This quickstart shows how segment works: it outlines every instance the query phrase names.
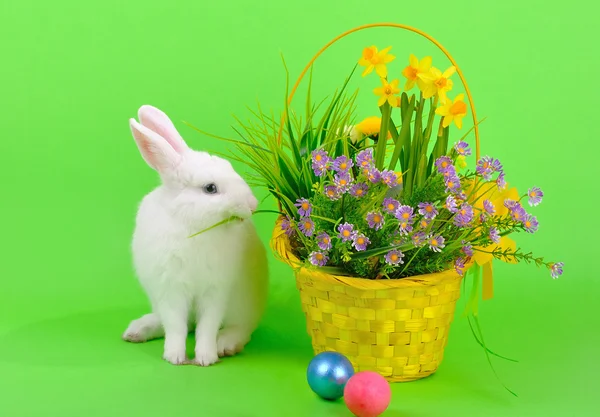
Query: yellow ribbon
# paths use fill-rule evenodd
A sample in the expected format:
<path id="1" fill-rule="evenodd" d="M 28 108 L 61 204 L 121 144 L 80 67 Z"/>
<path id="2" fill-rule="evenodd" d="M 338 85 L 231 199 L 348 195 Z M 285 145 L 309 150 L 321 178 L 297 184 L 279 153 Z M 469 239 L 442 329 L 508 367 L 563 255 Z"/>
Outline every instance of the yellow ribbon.
<path id="1" fill-rule="evenodd" d="M 482 284 L 482 299 L 487 300 L 493 297 L 493 252 L 498 249 L 503 251 L 508 249 L 513 253 L 516 249 L 516 242 L 506 236 L 503 236 L 498 244 L 493 244 L 486 246 L 474 247 L 474 255 L 471 259 L 483 269 Z M 518 201 L 520 197 L 516 187 L 508 188 L 508 186 L 503 190 L 499 190 L 496 184 L 492 182 L 482 185 L 475 195 L 475 200 L 477 200 L 472 206 L 481 213 L 484 209 L 483 201 L 487 199 L 494 205 L 496 212 L 494 214 L 501 217 L 509 213 L 509 209 L 503 204 L 506 199 Z M 505 262 L 510 263 L 518 263 L 514 256 L 507 259 L 501 259 Z M 471 184 L 472 188 L 475 185 Z"/>

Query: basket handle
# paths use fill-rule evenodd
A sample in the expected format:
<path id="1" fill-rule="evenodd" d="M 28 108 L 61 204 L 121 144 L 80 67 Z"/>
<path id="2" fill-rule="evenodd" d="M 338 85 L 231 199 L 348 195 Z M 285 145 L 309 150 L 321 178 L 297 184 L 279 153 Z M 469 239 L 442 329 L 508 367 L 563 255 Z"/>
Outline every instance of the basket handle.
<path id="1" fill-rule="evenodd" d="M 369 28 L 382 27 L 393 27 L 407 30 L 420 35 L 424 37 L 433 43 L 441 50 L 454 66 L 458 75 L 461 80 L 467 95 L 473 119 L 474 125 L 476 148 L 476 160 L 480 160 L 480 152 L 479 129 L 472 97 L 470 90 L 461 70 L 449 52 L 436 40 L 425 32 L 410 26 L 397 23 L 375 23 L 362 25 L 351 29 L 337 36 L 330 41 L 317 52 L 302 71 L 291 91 L 287 100 L 289 106 L 300 83 L 307 72 L 319 56 L 334 43 L 352 33 Z M 278 143 L 281 143 L 283 125 L 286 121 L 284 111 L 281 120 L 278 137 Z"/>

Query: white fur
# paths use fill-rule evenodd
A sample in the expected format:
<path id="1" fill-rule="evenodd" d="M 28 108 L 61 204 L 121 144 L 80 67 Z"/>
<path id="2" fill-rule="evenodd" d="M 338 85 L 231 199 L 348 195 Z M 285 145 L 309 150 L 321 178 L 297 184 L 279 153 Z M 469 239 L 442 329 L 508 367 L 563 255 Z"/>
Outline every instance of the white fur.
<path id="1" fill-rule="evenodd" d="M 161 175 L 162 185 L 144 197 L 138 211 L 132 245 L 134 265 L 140 282 L 147 294 L 152 307 L 152 313 L 131 322 L 122 337 L 129 342 L 141 342 L 164 336 L 164 359 L 176 365 L 187 362 L 185 342 L 188 332 L 195 326 L 196 345 L 194 363 L 205 367 L 216 362 L 220 356 L 232 355 L 242 350 L 256 328 L 264 310 L 267 296 L 268 274 L 266 251 L 256 232 L 250 217 L 257 206 L 257 201 L 249 187 L 226 160 L 189 149 L 167 116 L 152 106 L 142 106 L 137 114 L 141 124 L 131 119 L 130 124 L 133 135 L 144 160 Z M 235 214 L 245 220 L 222 225 L 196 237 L 189 236 Z M 208 194 L 202 188 L 209 183 L 217 184 L 218 194 Z"/>

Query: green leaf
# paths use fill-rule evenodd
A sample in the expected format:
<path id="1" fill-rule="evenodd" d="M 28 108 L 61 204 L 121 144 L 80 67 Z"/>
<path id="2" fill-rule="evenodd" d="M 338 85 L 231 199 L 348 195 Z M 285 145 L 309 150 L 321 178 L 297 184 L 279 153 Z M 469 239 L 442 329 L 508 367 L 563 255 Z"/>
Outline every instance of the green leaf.
<path id="1" fill-rule="evenodd" d="M 375 149 L 375 165 L 378 170 L 382 170 L 385 162 L 385 156 L 387 141 L 387 137 L 389 130 L 389 123 L 391 115 L 391 107 L 387 101 L 386 101 L 381 108 L 382 117 L 381 118 L 381 124 L 378 142 Z"/>
<path id="2" fill-rule="evenodd" d="M 358 260 L 368 258 L 374 256 L 382 255 L 388 252 L 393 249 L 399 249 L 403 251 L 408 250 L 414 246 L 410 243 L 405 243 L 401 245 L 391 245 L 386 247 L 382 247 L 354 253 L 350 255 L 352 259 Z"/>
<path id="3" fill-rule="evenodd" d="M 487 347 L 479 338 L 471 322 L 471 317 L 467 316 L 468 322 L 473 335 L 475 338 L 477 343 L 483 348 L 490 354 L 497 357 L 511 362 L 517 363 L 520 361 L 510 358 L 506 357 L 497 353 L 496 353 Z"/>
<path id="4" fill-rule="evenodd" d="M 313 136 L 312 127 L 311 127 L 307 125 L 306 129 L 302 136 L 300 140 L 300 145 L 299 152 L 302 157 L 303 157 L 308 154 L 309 149 L 314 149 L 317 147 L 313 146 Z"/>
<path id="5" fill-rule="evenodd" d="M 246 142 L 228 138 L 223 137 L 216 135 L 203 131 L 189 123 L 184 121 L 183 123 L 187 125 L 191 128 L 204 135 L 220 140 L 241 145 L 251 147 L 265 152 L 272 153 L 269 150 L 253 144 Z"/>
<path id="6" fill-rule="evenodd" d="M 293 174 L 293 169 L 290 165 L 286 159 L 285 155 L 280 153 L 278 156 L 279 158 L 279 163 L 278 165 L 281 171 L 283 177 L 291 190 L 298 190 L 298 177 Z"/>
<path id="7" fill-rule="evenodd" d="M 272 193 L 277 200 L 281 201 L 282 205 L 284 208 L 286 212 L 290 217 L 294 217 L 295 213 L 295 208 L 294 204 L 290 198 L 283 193 L 278 191 L 277 189 L 270 189 L 269 191 Z"/>
<path id="8" fill-rule="evenodd" d="M 312 185 L 314 180 L 314 174 L 311 168 L 310 169 L 306 163 L 302 166 L 301 176 L 300 179 L 301 189 L 302 195 L 306 197 L 306 198 L 310 198 L 312 189 Z"/>
<path id="9" fill-rule="evenodd" d="M 340 100 L 348 84 L 356 69 L 357 65 L 355 65 L 349 76 L 345 80 L 339 93 L 336 93 L 331 103 L 326 111 L 318 130 L 322 132 L 320 137 L 320 141 L 321 145 L 325 140 L 325 137 L 327 129 L 331 116 L 333 112 Z"/>
<path id="10" fill-rule="evenodd" d="M 396 142 L 391 160 L 389 165 L 389 169 L 393 170 L 396 165 L 401 153 L 401 150 L 408 146 L 410 142 L 410 123 L 414 109 L 415 104 L 414 95 L 413 95 L 410 102 L 404 112 L 402 112 L 403 115 L 401 129 Z"/>
<path id="11" fill-rule="evenodd" d="M 470 294 L 463 313 L 463 316 L 466 316 L 470 314 L 477 316 L 478 312 L 478 302 L 479 286 L 481 279 L 481 267 L 475 262 L 469 271 L 473 285 L 472 286 Z"/>
<path id="12" fill-rule="evenodd" d="M 425 153 L 427 153 L 431 134 L 432 134 L 432 130 L 433 122 L 435 118 L 435 112 L 438 99 L 437 100 L 437 96 L 434 100 L 429 99 L 430 109 L 427 124 L 425 131 L 423 134 L 423 145 Z"/>
<path id="13" fill-rule="evenodd" d="M 274 210 L 262 209 L 264 210 L 257 210 L 252 213 L 252 215 L 254 215 L 262 213 L 272 213 L 281 215 L 285 215 L 286 214 L 280 211 Z"/>
<path id="14" fill-rule="evenodd" d="M 517 397 L 519 396 L 516 393 L 508 388 L 501 380 L 494 367 L 491 361 L 489 349 L 486 347 L 481 328 L 478 318 L 475 316 L 471 316 L 476 326 L 477 333 L 481 342 L 480 343 L 484 348 L 484 350 L 488 363 L 497 379 L 506 390 L 514 396 Z M 470 324 L 470 317 L 469 322 Z"/>
<path id="15" fill-rule="evenodd" d="M 295 139 L 290 117 L 288 101 L 289 91 L 288 87 L 289 85 L 289 72 L 282 55 L 286 76 L 286 90 L 284 102 L 284 106 L 286 114 L 286 121 L 288 133 L 289 140 L 296 164 L 296 168 L 300 169 L 302 165 L 302 159 L 299 151 L 298 144 Z"/>
<path id="16" fill-rule="evenodd" d="M 242 221 L 243 219 L 237 216 L 232 216 L 230 217 L 222 220 L 205 229 L 202 230 L 187 237 L 191 238 L 199 235 L 215 228 L 219 226 L 230 222 L 236 220 Z"/>

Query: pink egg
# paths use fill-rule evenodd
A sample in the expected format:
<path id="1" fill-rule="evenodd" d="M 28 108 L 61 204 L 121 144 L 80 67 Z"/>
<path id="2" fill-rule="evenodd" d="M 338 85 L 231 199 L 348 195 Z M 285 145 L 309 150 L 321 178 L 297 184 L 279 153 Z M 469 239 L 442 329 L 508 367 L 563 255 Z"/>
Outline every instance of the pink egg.
<path id="1" fill-rule="evenodd" d="M 363 371 L 354 374 L 347 382 L 344 391 L 344 400 L 349 410 L 357 417 L 377 417 L 386 410 L 389 405 L 391 398 L 391 391 L 389 383 L 379 373 L 368 371 Z"/>

